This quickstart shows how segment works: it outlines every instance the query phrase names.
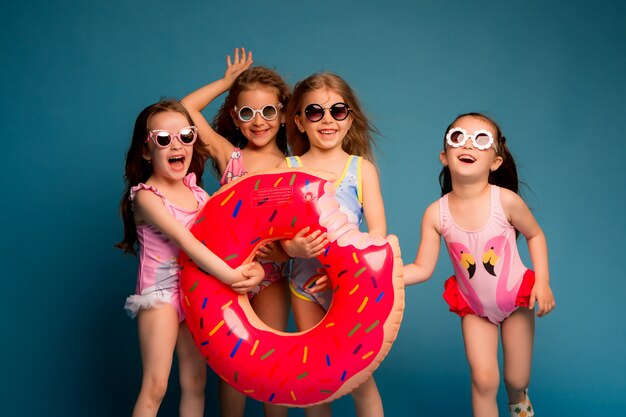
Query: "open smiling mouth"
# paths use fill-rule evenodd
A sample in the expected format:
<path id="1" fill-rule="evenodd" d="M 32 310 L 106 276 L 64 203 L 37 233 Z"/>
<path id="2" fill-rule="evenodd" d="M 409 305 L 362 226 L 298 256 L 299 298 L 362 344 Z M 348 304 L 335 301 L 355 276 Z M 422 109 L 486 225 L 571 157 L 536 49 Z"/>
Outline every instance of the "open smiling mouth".
<path id="1" fill-rule="evenodd" d="M 473 163 L 475 162 L 475 158 L 469 155 L 462 155 L 458 158 L 461 162 L 468 163 Z"/>
<path id="2" fill-rule="evenodd" d="M 179 168 L 183 166 L 184 165 L 185 157 L 183 156 L 176 156 L 169 158 L 168 161 L 171 166 L 175 168 Z"/>

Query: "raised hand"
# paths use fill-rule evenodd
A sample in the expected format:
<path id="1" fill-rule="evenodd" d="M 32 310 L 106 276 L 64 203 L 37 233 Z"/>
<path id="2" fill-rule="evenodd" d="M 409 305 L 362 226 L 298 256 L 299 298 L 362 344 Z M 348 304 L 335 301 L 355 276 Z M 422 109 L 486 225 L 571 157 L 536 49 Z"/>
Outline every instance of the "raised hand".
<path id="1" fill-rule="evenodd" d="M 231 57 L 229 54 L 227 57 L 227 66 L 226 70 L 224 74 L 224 79 L 232 84 L 234 81 L 240 74 L 251 66 L 253 62 L 252 57 L 252 52 L 249 50 L 246 56 L 246 50 L 242 46 L 240 54 L 239 48 L 236 48 L 233 55 L 233 59 L 231 62 Z"/>

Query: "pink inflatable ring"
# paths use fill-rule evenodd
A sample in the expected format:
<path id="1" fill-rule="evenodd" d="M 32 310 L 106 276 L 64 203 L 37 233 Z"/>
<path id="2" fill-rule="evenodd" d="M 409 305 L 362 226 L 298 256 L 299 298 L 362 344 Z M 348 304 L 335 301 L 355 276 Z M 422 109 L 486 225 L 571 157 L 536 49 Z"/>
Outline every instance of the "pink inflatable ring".
<path id="1" fill-rule="evenodd" d="M 319 258 L 326 268 L 334 290 L 332 304 L 324 319 L 315 327 L 305 332 L 287 333 L 277 331 L 264 324 L 254 313 L 246 296 L 232 291 L 230 287 L 199 269 L 185 253 L 181 254 L 181 284 L 186 320 L 195 341 L 211 368 L 222 378 L 239 391 L 259 401 L 290 406 L 301 407 L 331 401 L 350 392 L 368 378 L 387 354 L 398 332 L 404 306 L 404 289 L 399 244 L 393 235 L 387 239 L 373 238 L 357 229 L 339 209 L 332 183 L 320 175 L 330 175 L 298 169 L 269 171 L 241 178 L 220 189 L 203 208 L 191 230 L 194 235 L 233 268 L 251 260 L 258 245 L 271 240 L 290 238 L 306 226 L 327 231 L 331 243 Z"/>

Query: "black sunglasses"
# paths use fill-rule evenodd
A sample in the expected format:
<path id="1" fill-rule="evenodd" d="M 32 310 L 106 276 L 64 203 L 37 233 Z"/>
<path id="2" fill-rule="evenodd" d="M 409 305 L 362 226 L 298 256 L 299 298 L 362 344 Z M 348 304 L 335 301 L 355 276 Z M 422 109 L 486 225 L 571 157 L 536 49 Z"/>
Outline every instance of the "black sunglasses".
<path id="1" fill-rule="evenodd" d="M 317 122 L 323 119 L 326 110 L 329 110 L 330 114 L 335 120 L 340 121 L 345 120 L 349 115 L 351 111 L 349 107 L 346 103 L 339 102 L 334 104 L 328 108 L 324 108 L 324 107 L 318 104 L 310 104 L 304 109 L 304 113 L 307 119 L 312 122 Z"/>

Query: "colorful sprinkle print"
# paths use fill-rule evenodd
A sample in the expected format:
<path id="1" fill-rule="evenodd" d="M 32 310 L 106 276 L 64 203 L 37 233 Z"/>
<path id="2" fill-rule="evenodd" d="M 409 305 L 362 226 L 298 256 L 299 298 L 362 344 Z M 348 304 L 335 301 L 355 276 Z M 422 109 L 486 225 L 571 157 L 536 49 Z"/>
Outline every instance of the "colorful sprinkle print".
<path id="1" fill-rule="evenodd" d="M 374 239 L 356 229 L 344 233 L 358 233 L 358 240 L 342 235 L 341 242 L 360 241 L 358 248 L 351 244 L 339 245 L 337 235 L 321 256 L 332 284 L 334 300 L 328 313 L 319 325 L 303 333 L 276 333 L 247 313 L 251 309 L 247 297 L 233 292 L 229 286 L 201 271 L 185 254 L 181 254 L 181 284 L 184 300 L 183 306 L 189 327 L 200 351 L 214 371 L 239 391 L 260 401 L 291 406 L 311 405 L 332 400 L 351 391 L 363 378 L 374 370 L 387 353 L 399 327 L 404 303 L 402 282 L 393 267 L 398 251 L 388 242 L 371 243 L 363 249 L 363 243 Z M 258 244 L 269 240 L 292 236 L 305 226 L 326 231 L 319 219 L 338 211 L 331 184 L 324 179 L 300 170 L 246 176 L 233 182 L 215 194 L 201 211 L 190 231 L 230 266 L 235 267 L 252 258 Z M 371 265 L 370 259 L 377 259 L 381 264 Z"/>

